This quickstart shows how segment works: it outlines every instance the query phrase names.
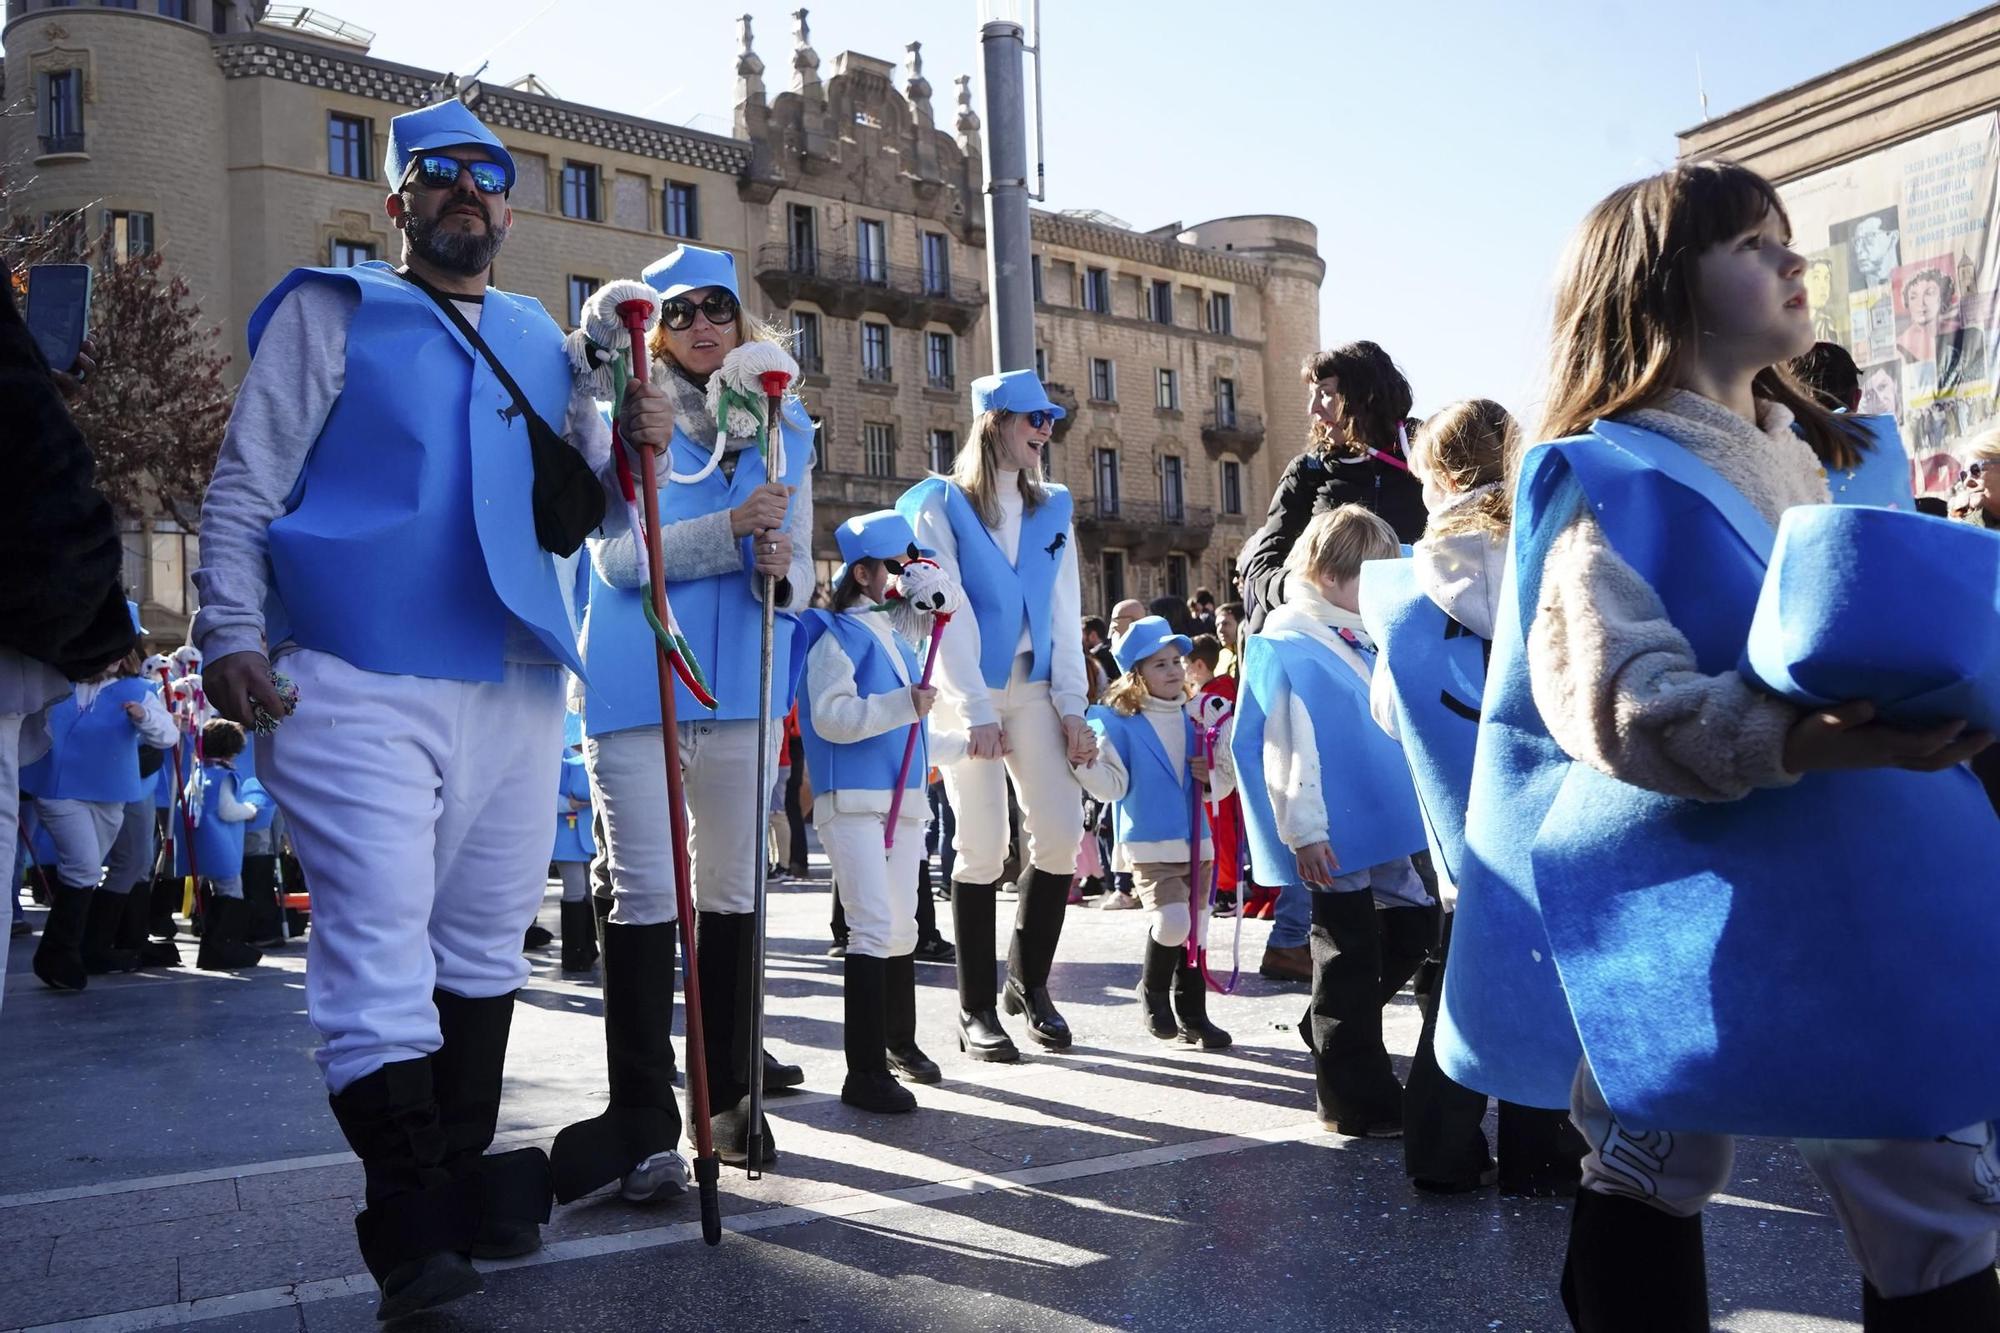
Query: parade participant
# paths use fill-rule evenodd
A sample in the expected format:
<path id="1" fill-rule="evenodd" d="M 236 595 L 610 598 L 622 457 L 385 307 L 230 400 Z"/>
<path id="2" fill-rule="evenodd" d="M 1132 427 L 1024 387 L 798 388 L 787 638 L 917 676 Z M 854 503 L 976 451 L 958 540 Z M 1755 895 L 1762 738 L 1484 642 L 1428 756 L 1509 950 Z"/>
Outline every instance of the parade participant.
<path id="1" fill-rule="evenodd" d="M 1211 1049 L 1228 1048 L 1231 1036 L 1207 1019 L 1207 983 L 1191 954 L 1207 940 L 1208 874 L 1214 856 L 1208 811 L 1234 788 L 1235 774 L 1228 755 L 1226 722 L 1213 765 L 1199 752 L 1195 724 L 1189 714 L 1183 658 L 1192 645 L 1161 616 L 1138 619 L 1112 647 L 1122 672 L 1086 717 L 1100 742 L 1093 760 L 1074 769 L 1080 784 L 1094 798 L 1113 803 L 1117 829 L 1115 867 L 1130 871 L 1150 924 L 1138 990 L 1142 1024 L 1153 1037 Z"/>
<path id="2" fill-rule="evenodd" d="M 1376 651 L 1355 608 L 1361 565 L 1401 554 L 1394 532 L 1385 521 L 1356 504 L 1313 517 L 1287 557 L 1288 583 L 1283 604 L 1248 641 L 1232 746 L 1237 767 L 1262 777 L 1243 786 L 1245 825 L 1259 883 L 1304 885 L 1311 890 L 1311 996 L 1300 1031 L 1315 1056 L 1316 1099 L 1321 1123 L 1330 1131 L 1349 1136 L 1394 1137 L 1402 1132 L 1402 1092 L 1382 1041 L 1382 1009 L 1418 968 L 1434 932 L 1432 901 L 1409 858 L 1425 846 L 1422 824 L 1403 751 L 1369 717 L 1368 686 Z"/>
<path id="3" fill-rule="evenodd" d="M 1240 797 L 1231 786 L 1230 792 L 1213 800 L 1215 859 L 1214 883 L 1217 915 L 1230 915 L 1248 902 L 1240 893 L 1243 881 Z M 1218 698 L 1226 701 L 1232 715 L 1239 687 L 1235 677 L 1218 671 L 1224 650 L 1216 634 L 1196 635 L 1186 658 L 1188 683 L 1196 701 L 1206 698 Z"/>
<path id="4" fill-rule="evenodd" d="M 1488 1097 L 1455 1083 L 1438 1068 L 1434 1050 L 1439 995 L 1450 942 L 1457 879 L 1465 860 L 1464 821 L 1490 642 L 1504 575 L 1509 512 L 1504 470 L 1518 446 L 1518 426 L 1502 405 L 1482 398 L 1451 404 L 1428 418 L 1411 443 L 1410 467 L 1421 483 L 1430 519 L 1409 560 L 1382 560 L 1364 566 L 1359 607 L 1379 650 L 1371 682 L 1371 707 L 1377 723 L 1403 744 L 1423 812 L 1443 909 L 1441 931 L 1415 981 L 1424 1022 L 1406 1083 L 1404 1103 L 1405 1172 L 1419 1189 L 1442 1193 L 1462 1192 L 1498 1181 L 1503 1194 L 1543 1195 L 1574 1190 L 1583 1147 L 1560 1112 L 1500 1101 L 1498 1115 L 1499 1164 L 1496 1168 L 1482 1125 Z"/>
<path id="5" fill-rule="evenodd" d="M 756 790 L 761 597 L 767 580 L 777 581 L 771 718 L 783 718 L 791 703 L 794 617 L 812 595 L 811 423 L 795 399 L 787 399 L 781 425 L 786 473 L 773 479 L 754 434 L 733 434 L 711 409 L 711 382 L 728 354 L 747 342 L 778 344 L 781 336 L 742 307 L 734 256 L 724 251 L 682 244 L 641 275 L 661 295 L 661 320 L 651 335 L 652 378 L 676 408 L 670 471 L 701 480 L 669 483 L 662 468 L 659 496 L 663 566 L 670 606 L 717 695 L 712 709 L 678 682 L 676 712 L 686 797 L 713 1138 L 721 1161 L 746 1166 L 751 1058 L 762 1059 L 767 1090 L 802 1083 L 803 1070 L 751 1049 L 755 882 L 765 850 L 769 792 Z M 675 1149 L 683 1126 L 671 1081 L 675 1063 L 670 1037 L 677 918 L 654 635 L 643 614 L 649 581 L 645 546 L 635 530 L 590 543 L 592 571 L 583 651 L 590 675 L 584 703 L 585 755 L 602 824 L 614 895 L 602 952 L 610 1103 L 605 1113 L 564 1129 L 554 1148 L 558 1199 L 566 1202 L 615 1179 L 629 1202 L 660 1200 L 683 1191 L 688 1167 Z M 761 1126 L 767 1166 L 777 1158 L 769 1129 Z"/>
<path id="6" fill-rule="evenodd" d="M 269 806 L 244 797 L 257 794 L 236 773 L 236 760 L 247 751 L 244 731 L 236 722 L 218 718 L 203 725 L 202 803 L 195 829 L 195 859 L 212 892 L 206 904 L 197 967 L 207 971 L 227 971 L 253 966 L 261 961 L 262 953 L 247 943 L 248 923 L 242 878 L 245 826 Z"/>
<path id="7" fill-rule="evenodd" d="M 597 854 L 588 775 L 582 752 L 583 739 L 580 715 L 568 712 L 565 718 L 565 748 L 556 801 L 556 832 L 551 858 L 562 883 L 560 914 L 561 970 L 566 973 L 590 972 L 599 956 L 595 919 L 589 894 L 588 865 Z"/>
<path id="8" fill-rule="evenodd" d="M 896 506 L 964 592 L 967 607 L 940 644 L 938 727 L 968 732 L 966 758 L 943 767 L 949 801 L 957 813 L 952 899 L 957 951 L 960 1047 L 976 1060 L 1010 1062 L 1019 1054 L 995 1014 L 995 902 L 1006 858 L 1009 778 L 1027 830 L 1032 872 L 1020 895 L 1004 994 L 1009 1013 L 1027 1013 L 1030 1039 L 1051 1050 L 1070 1046 L 1071 1032 L 1049 996 L 1048 980 L 1059 940 L 1082 831 L 1081 793 L 1070 767 L 1094 756 L 1096 739 L 1085 720 L 1086 678 L 1079 634 L 1080 595 L 1069 491 L 1043 478 L 1040 451 L 1062 414 L 1031 370 L 983 376 L 972 383 L 973 429 L 948 475 L 919 482 Z"/>
<path id="9" fill-rule="evenodd" d="M 813 791 L 813 823 L 830 862 L 847 929 L 844 953 L 844 1042 L 848 1069 L 841 1101 L 880 1113 L 914 1111 L 917 1100 L 889 1071 L 912 1083 L 937 1083 L 940 1069 L 917 1045 L 914 951 L 918 936 L 917 897 L 928 807 L 922 792 L 929 764 L 951 758 L 963 738 L 925 737 L 924 719 L 932 710 L 937 690 L 921 683 L 922 668 L 912 644 L 929 638 L 931 602 L 948 615 L 957 605 L 957 593 L 940 567 L 924 559 L 908 521 L 891 509 L 851 518 L 834 532 L 845 567 L 834 586 L 831 610 L 810 612 L 805 627 L 808 644 L 799 723 Z M 886 827 L 911 727 L 918 733 L 893 831 Z"/>
<path id="10" fill-rule="evenodd" d="M 623 523 L 609 438 L 594 401 L 575 391 L 561 332 L 537 302 L 489 286 L 491 265 L 510 228 L 515 164 L 501 141 L 456 100 L 395 116 L 387 133 L 385 214 L 403 235 L 404 265 L 294 271 L 260 303 L 247 328 L 252 353 L 204 506 L 195 636 L 207 658 L 206 693 L 228 719 L 271 730 L 261 777 L 282 806 L 314 899 L 305 988 L 332 1110 L 366 1173 L 366 1209 L 355 1218 L 361 1253 L 382 1291 L 377 1318 L 395 1318 L 482 1289 L 469 1257 L 513 1256 L 536 1249 L 549 1198 L 547 1163 L 537 1148 L 490 1155 L 514 997 L 530 971 L 519 947 L 546 887 L 549 797 L 560 765 L 564 666 L 581 672 L 559 557 L 600 522 Z M 625 439 L 636 447 L 664 446 L 671 410 L 660 396 L 635 385 L 625 407 Z M 264 653 L 267 641 L 297 689 L 290 716 Z"/>
<path id="11" fill-rule="evenodd" d="M 1735 164 L 1699 161 L 1619 189 L 1593 208 L 1571 246 L 1558 285 L 1545 438 L 1518 466 L 1510 568 L 1494 640 L 1466 829 L 1467 850 L 1437 1042 L 1442 1068 L 1465 1085 L 1545 1107 L 1565 1101 L 1588 1143 L 1561 1293 L 1579 1330 L 1708 1328 L 1701 1210 L 1729 1180 L 1734 1133 L 1792 1134 L 1826 1191 L 1863 1273 L 1862 1325 L 1870 1330 L 2000 1328 L 1994 1231 L 2000 1220 L 1991 1118 L 2000 1100 L 1990 1063 L 1964 1055 L 1987 1044 L 1999 874 L 1934 828 L 1990 838 L 1995 816 L 1963 762 L 1992 740 L 1957 723 L 1911 732 L 1872 722 L 1866 705 L 1807 710 L 1757 690 L 1738 671 L 1781 513 L 1829 499 L 1827 473 L 1859 461 L 1861 433 L 1815 401 L 1782 367 L 1812 342 L 1804 268 L 1776 189 Z"/>

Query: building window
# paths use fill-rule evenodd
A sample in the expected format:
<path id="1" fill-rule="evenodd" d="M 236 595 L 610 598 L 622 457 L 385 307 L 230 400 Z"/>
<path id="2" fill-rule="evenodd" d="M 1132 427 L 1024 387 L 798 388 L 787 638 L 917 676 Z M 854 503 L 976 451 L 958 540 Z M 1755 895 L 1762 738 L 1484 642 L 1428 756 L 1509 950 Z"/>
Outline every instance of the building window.
<path id="1" fill-rule="evenodd" d="M 818 374 L 823 372 L 823 358 L 820 315 L 810 311 L 794 311 L 792 315 L 792 329 L 794 337 L 793 351 L 803 374 Z"/>
<path id="2" fill-rule="evenodd" d="M 816 473 L 825 471 L 827 464 L 827 454 L 830 441 L 830 434 L 824 417 L 811 417 L 813 432 L 813 453 L 812 470 Z"/>
<path id="3" fill-rule="evenodd" d="M 1166 594 L 1178 600 L 1185 601 L 1189 595 L 1189 572 L 1187 556 L 1179 553 L 1169 553 L 1166 563 Z"/>
<path id="4" fill-rule="evenodd" d="M 372 142 L 372 122 L 366 118 L 333 113 L 328 114 L 328 174 L 358 180 L 371 179 Z"/>
<path id="5" fill-rule="evenodd" d="M 595 165 L 573 161 L 565 161 L 562 174 L 561 210 L 564 216 L 581 220 L 600 221 L 599 205 L 598 170 Z"/>
<path id="6" fill-rule="evenodd" d="M 922 278 L 924 291 L 928 294 L 949 295 L 951 289 L 948 236 L 943 233 L 925 232 L 922 239 Z"/>
<path id="7" fill-rule="evenodd" d="M 1179 410 L 1179 401 L 1177 375 L 1173 369 L 1161 368 L 1157 371 L 1156 406 L 1164 410 Z"/>
<path id="8" fill-rule="evenodd" d="M 191 0 L 158 0 L 158 12 L 161 17 L 188 22 L 191 18 Z"/>
<path id="9" fill-rule="evenodd" d="M 1038 379 L 1047 384 L 1049 373 L 1049 367 L 1048 354 L 1046 348 L 1039 347 L 1035 348 L 1035 370 Z"/>
<path id="10" fill-rule="evenodd" d="M 864 426 L 864 468 L 867 475 L 875 477 L 895 477 L 896 471 L 894 426 L 886 423 L 869 423 Z"/>
<path id="11" fill-rule="evenodd" d="M 816 212 L 812 205 L 791 204 L 788 213 L 788 267 L 793 273 L 811 274 L 817 272 Z"/>
<path id="12" fill-rule="evenodd" d="M 351 267 L 379 258 L 376 243 L 350 241 L 335 239 L 330 244 L 329 265 L 338 268 Z"/>
<path id="13" fill-rule="evenodd" d="M 888 279 L 886 233 L 885 224 L 878 220 L 862 219 L 857 224 L 858 264 L 858 276 L 861 282 L 876 285 L 886 285 Z"/>
<path id="14" fill-rule="evenodd" d="M 1081 304 L 1085 310 L 1097 313 L 1110 313 L 1110 283 L 1108 271 L 1102 268 L 1087 268 L 1083 277 Z"/>
<path id="15" fill-rule="evenodd" d="M 1031 258 L 1031 277 L 1032 299 L 1038 304 L 1044 302 L 1043 285 L 1043 269 L 1041 256 L 1034 254 Z"/>
<path id="16" fill-rule="evenodd" d="M 929 388 L 951 391 L 955 385 L 955 371 L 954 338 L 949 332 L 927 332 L 926 337 L 927 371 Z"/>
<path id="17" fill-rule="evenodd" d="M 663 188 L 662 211 L 663 227 L 666 234 L 697 239 L 700 235 L 696 185 L 669 181 Z"/>
<path id="18" fill-rule="evenodd" d="M 1216 408 L 1217 426 L 1227 428 L 1234 427 L 1237 423 L 1236 391 L 1233 379 L 1224 377 L 1218 379 L 1216 390 Z"/>
<path id="19" fill-rule="evenodd" d="M 1103 606 L 1107 613 L 1119 602 L 1126 599 L 1124 553 L 1116 551 L 1105 551 L 1101 558 L 1101 582 Z"/>
<path id="20" fill-rule="evenodd" d="M 77 69 L 41 73 L 38 108 L 38 130 L 43 154 L 84 152 L 84 131 L 82 105 L 82 72 Z"/>
<path id="21" fill-rule="evenodd" d="M 929 432 L 929 465 L 932 472 L 943 474 L 950 471 L 957 451 L 956 432 L 946 429 L 934 429 Z"/>
<path id="22" fill-rule="evenodd" d="M 877 382 L 889 382 L 892 377 L 890 354 L 890 330 L 888 325 L 875 322 L 864 322 L 861 326 L 862 370 L 864 379 Z"/>
<path id="23" fill-rule="evenodd" d="M 110 235 L 113 257 L 119 261 L 150 255 L 155 250 L 153 214 L 146 212 L 108 211 L 105 215 L 105 230 Z"/>
<path id="24" fill-rule="evenodd" d="M 1223 461 L 1221 471 L 1221 507 L 1225 515 L 1241 515 L 1243 511 L 1241 473 L 1241 465 L 1234 461 Z"/>
<path id="25" fill-rule="evenodd" d="M 597 277 L 570 275 L 567 280 L 567 299 L 568 325 L 573 328 L 582 324 L 584 306 L 604 280 Z"/>
<path id="26" fill-rule="evenodd" d="M 1148 318 L 1153 322 L 1171 325 L 1173 321 L 1173 295 L 1171 281 L 1153 280 L 1149 285 L 1147 301 Z"/>
<path id="27" fill-rule="evenodd" d="M 1112 448 L 1097 448 L 1095 454 L 1096 497 L 1098 513 L 1105 515 L 1116 515 L 1119 511 L 1119 463 L 1117 450 Z"/>
<path id="28" fill-rule="evenodd" d="M 1232 334 L 1233 328 L 1232 299 L 1227 293 L 1214 293 L 1208 297 L 1207 325 L 1209 333 Z"/>
<path id="29" fill-rule="evenodd" d="M 1183 461 L 1179 456 L 1167 455 L 1161 458 L 1161 502 L 1163 519 L 1171 524 L 1184 522 L 1186 516 Z"/>
<path id="30" fill-rule="evenodd" d="M 1090 396 L 1094 401 L 1105 402 L 1115 401 L 1116 396 L 1115 369 L 1113 362 L 1105 358 L 1092 358 L 1090 362 Z"/>

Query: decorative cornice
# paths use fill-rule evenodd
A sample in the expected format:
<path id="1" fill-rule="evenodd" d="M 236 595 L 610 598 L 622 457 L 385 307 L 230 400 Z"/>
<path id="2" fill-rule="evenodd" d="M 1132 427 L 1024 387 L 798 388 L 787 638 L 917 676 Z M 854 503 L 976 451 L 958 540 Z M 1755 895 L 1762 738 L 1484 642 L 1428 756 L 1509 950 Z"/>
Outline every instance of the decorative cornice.
<path id="1" fill-rule="evenodd" d="M 1031 211 L 1032 239 L 1082 251 L 1183 272 L 1190 272 L 1261 288 L 1270 276 L 1267 267 L 1239 257 L 1171 242 L 1046 211 Z"/>

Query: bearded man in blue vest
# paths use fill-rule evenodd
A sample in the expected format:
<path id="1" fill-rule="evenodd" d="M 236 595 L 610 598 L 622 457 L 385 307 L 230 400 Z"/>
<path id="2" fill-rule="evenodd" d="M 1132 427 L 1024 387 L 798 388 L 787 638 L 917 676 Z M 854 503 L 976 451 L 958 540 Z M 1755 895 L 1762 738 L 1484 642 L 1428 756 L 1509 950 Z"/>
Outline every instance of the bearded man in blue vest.
<path id="1" fill-rule="evenodd" d="M 508 231 L 515 166 L 505 147 L 456 100 L 395 117 L 387 139 L 385 213 L 404 235 L 404 265 L 294 270 L 259 305 L 247 329 L 252 355 L 204 506 L 195 637 L 207 658 L 207 694 L 224 715 L 251 726 L 285 715 L 265 651 L 298 686 L 296 710 L 266 739 L 258 773 L 286 810 L 293 842 L 314 889 L 306 994 L 335 1118 L 367 1171 L 366 1210 L 356 1218 L 362 1256 L 383 1290 L 378 1318 L 395 1318 L 481 1289 L 471 1258 L 519 1255 L 538 1247 L 551 1196 L 546 1159 L 537 1148 L 490 1156 L 514 996 L 528 974 L 519 944 L 544 895 L 548 804 L 563 749 L 563 668 L 578 671 L 574 572 L 564 564 L 617 486 L 608 433 L 587 393 L 574 389 L 560 330 L 536 301 L 489 287 L 490 266 Z M 671 408 L 658 393 L 636 388 L 627 404 L 626 439 L 656 450 L 671 436 Z M 630 521 L 623 502 L 608 506 L 612 527 Z"/>

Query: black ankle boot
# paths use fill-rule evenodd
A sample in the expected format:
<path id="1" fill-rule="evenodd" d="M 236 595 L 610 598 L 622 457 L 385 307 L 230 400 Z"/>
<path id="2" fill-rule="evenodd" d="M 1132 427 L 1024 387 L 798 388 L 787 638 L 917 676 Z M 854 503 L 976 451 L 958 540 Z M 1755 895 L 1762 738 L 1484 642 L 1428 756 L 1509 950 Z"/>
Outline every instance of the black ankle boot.
<path id="1" fill-rule="evenodd" d="M 111 894 L 99 889 L 93 891 L 88 902 L 80 948 L 80 956 L 85 972 L 91 975 L 133 971 L 139 966 L 137 951 L 118 947 L 117 938 L 120 925 L 126 913 L 127 896 Z"/>
<path id="2" fill-rule="evenodd" d="M 442 1043 L 431 1062 L 440 1125 L 445 1141 L 444 1167 L 454 1178 L 473 1178 L 479 1182 L 481 1210 L 470 1253 L 475 1258 L 499 1259 L 523 1256 L 541 1248 L 539 1228 L 550 1216 L 550 1175 L 547 1157 L 540 1148 L 527 1148 L 489 1155 L 499 1113 L 506 1050 L 517 991 L 493 997 L 470 998 L 434 989 Z"/>
<path id="3" fill-rule="evenodd" d="M 82 991 L 88 983 L 81 950 L 94 892 L 92 888 L 55 883 L 52 888 L 49 911 L 33 960 L 33 970 L 45 984 L 57 990 Z"/>
<path id="4" fill-rule="evenodd" d="M 850 953 L 844 960 L 844 1046 L 848 1069 L 841 1094 L 843 1103 L 880 1113 L 905 1113 L 917 1109 L 917 1099 L 890 1074 L 886 1054 L 886 960 Z"/>
<path id="5" fill-rule="evenodd" d="M 261 962 L 262 953 L 245 942 L 247 923 L 244 900 L 211 893 L 204 916 L 204 926 L 196 965 L 200 970 L 229 971 L 254 966 Z"/>
<path id="6" fill-rule="evenodd" d="M 1677 1217 L 1634 1199 L 1580 1189 L 1572 1208 L 1572 1228 L 1559 1291 L 1576 1333 L 1706 1333 L 1710 1329 L 1701 1216 Z"/>
<path id="7" fill-rule="evenodd" d="M 586 898 L 562 901 L 560 909 L 561 944 L 561 970 L 566 973 L 588 973 L 596 964 L 600 953 L 595 920 L 590 901 Z M 670 931 L 678 928 L 669 923 Z M 673 964 L 669 955 L 669 971 Z"/>
<path id="8" fill-rule="evenodd" d="M 179 950 L 170 940 L 154 941 L 147 936 L 152 912 L 151 881 L 142 879 L 123 897 L 124 911 L 119 922 L 116 937 L 116 947 L 133 953 L 140 967 L 178 966 L 181 961 Z"/>
<path id="9" fill-rule="evenodd" d="M 1020 892 L 1003 1005 L 1009 1014 L 1027 1014 L 1029 1038 L 1046 1049 L 1063 1050 L 1072 1046 L 1072 1035 L 1068 1025 L 1054 1005 L 1048 989 L 1048 981 L 1067 908 L 1069 876 L 1036 870 L 1028 878 Z"/>
<path id="10" fill-rule="evenodd" d="M 1943 1333 L 1947 1330 L 1982 1331 L 2000 1328 L 2000 1278 L 1990 1266 L 1940 1288 L 1899 1298 L 1884 1298 L 1864 1279 L 1862 1314 L 1863 1333 Z"/>
<path id="11" fill-rule="evenodd" d="M 886 960 L 884 971 L 885 1046 L 889 1066 L 903 1081 L 924 1084 L 935 1084 L 941 1081 L 941 1068 L 923 1052 L 916 1042 L 916 998 L 913 954 L 906 954 Z"/>
<path id="12" fill-rule="evenodd" d="M 150 936 L 170 940 L 177 936 L 179 927 L 174 914 L 183 901 L 183 880 L 174 876 L 158 876 L 134 892 L 147 891 L 149 902 L 148 932 Z"/>
<path id="13" fill-rule="evenodd" d="M 246 941 L 259 949 L 282 949 L 288 944 L 283 927 L 283 912 L 277 896 L 277 874 L 278 858 L 274 853 L 243 857 L 242 884 L 246 909 Z"/>
<path id="14" fill-rule="evenodd" d="M 1169 992 L 1176 964 L 1176 955 L 1185 951 L 1175 946 L 1162 945 L 1149 934 L 1137 993 L 1141 1006 L 1142 1027 L 1153 1037 L 1169 1041 L 1176 1039 L 1179 1031 L 1169 999 Z"/>
<path id="15" fill-rule="evenodd" d="M 1209 1021 L 1206 1011 L 1208 988 L 1199 966 L 1190 962 L 1186 948 L 1175 949 L 1177 956 L 1173 985 L 1172 1006 L 1177 1023 L 1177 1034 L 1179 1042 L 1209 1050 L 1227 1049 L 1233 1043 L 1230 1034 Z"/>
<path id="16" fill-rule="evenodd" d="M 1019 1051 L 1007 1035 L 995 1010 L 996 927 L 995 918 L 996 888 L 994 884 L 955 883 L 951 900 L 957 951 L 956 970 L 959 999 L 959 1043 L 961 1051 L 977 1061 L 1008 1063 L 1019 1060 Z"/>

